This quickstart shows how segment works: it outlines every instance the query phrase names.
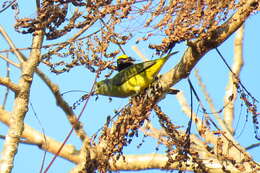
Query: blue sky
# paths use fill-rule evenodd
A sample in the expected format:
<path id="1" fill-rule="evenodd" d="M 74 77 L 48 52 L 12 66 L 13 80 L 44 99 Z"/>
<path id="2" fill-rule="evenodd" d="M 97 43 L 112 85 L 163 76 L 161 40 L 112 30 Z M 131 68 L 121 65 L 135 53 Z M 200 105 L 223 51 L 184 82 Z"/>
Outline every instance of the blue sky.
<path id="1" fill-rule="evenodd" d="M 40 131 L 43 126 L 46 135 L 63 142 L 71 127 L 62 111 L 58 108 L 51 93 L 43 82 L 42 82 L 36 74 L 32 85 L 31 96 L 31 102 L 40 120 L 41 126 L 31 110 L 31 107 L 26 117 L 25 122 Z M 241 74 L 241 80 L 254 97 L 260 100 L 260 87 L 259 76 L 260 72 L 259 45 L 258 43 L 260 38 L 259 32 L 260 24 L 260 16 L 256 14 L 248 19 L 245 26 L 244 53 L 245 64 Z M 219 57 L 215 50 L 212 50 L 194 67 L 199 70 L 203 80 L 207 85 L 208 91 L 211 95 L 217 108 L 223 107 L 223 98 L 228 77 L 228 71 L 224 64 Z M 88 134 L 92 135 L 104 124 L 108 115 L 113 115 L 114 110 L 121 109 L 128 101 L 128 99 L 113 98 L 111 103 L 106 96 L 100 96 L 96 102 L 94 97 L 90 101 L 81 119 Z M 83 67 L 78 67 L 67 73 L 56 75 L 50 72 L 43 64 L 39 67 L 52 79 L 54 83 L 60 84 L 60 90 L 63 92 L 74 89 L 87 91 L 91 88 L 90 81 L 94 80 L 94 74 L 89 73 L 87 69 Z M 19 151 L 15 159 L 14 173 L 23 172 L 38 172 L 40 168 L 43 152 L 36 147 L 23 144 L 19 146 Z M 28 35 L 20 35 L 13 30 L 14 21 L 12 19 L 13 12 L 9 9 L 0 15 L 0 24 L 4 27 L 18 47 L 26 47 L 30 46 L 31 37 Z M 181 111 L 175 96 L 168 95 L 164 101 L 158 103 L 171 118 L 176 125 L 187 127 L 187 118 Z M 259 142 L 254 137 L 251 115 L 248 115 L 248 121 L 246 122 L 246 112 L 244 105 L 239 122 L 235 121 L 237 125 L 237 131 L 244 131 L 241 135 L 237 140 L 244 146 Z M 124 150 L 125 153 L 134 154 L 138 151 L 138 154 L 155 152 L 156 142 L 147 137 L 141 148 L 137 150 L 137 145 L 141 142 L 142 138 L 137 139 Z M 231 36 L 226 42 L 219 47 L 219 49 L 229 63 L 232 64 L 233 54 L 233 42 L 234 36 Z M 52 167 L 49 172 L 67 172 L 75 165 L 63 159 L 58 158 Z M 164 73 L 177 63 L 182 55 L 186 47 L 184 42 L 174 48 L 180 52 L 168 61 L 161 73 Z M 189 88 L 187 80 L 183 80 L 174 87 L 184 91 L 188 99 L 189 97 Z M 69 93 L 63 97 L 71 104 L 80 97 L 83 93 Z M 146 48 L 147 43 L 140 43 L 137 46 L 148 59 L 153 53 Z M 128 55 L 138 58 L 134 51 L 130 47 L 135 43 L 133 42 L 124 47 Z M 260 160 L 260 149 L 256 148 L 248 152 L 259 162 Z M 80 140 L 73 134 L 68 142 L 80 148 Z M 17 74 L 20 71 L 15 68 L 11 67 L 11 76 L 15 82 L 18 78 Z M 191 79 L 197 91 L 199 90 L 193 71 L 191 74 Z M 0 50 L 7 49 L 4 41 L 0 36 Z M 7 129 L 4 125 L 0 124 L 0 134 L 5 134 Z M 236 115 L 239 115 L 241 100 L 237 101 Z M 8 99 L 7 109 L 11 111 L 12 105 L 11 99 Z M 22 9 L 25 14 L 34 15 L 30 10 Z M 2 98 L 5 89 L 0 86 L 0 98 Z M 51 154 L 47 154 L 47 163 L 54 156 Z M 5 75 L 5 68 L 0 68 L 0 75 Z M 156 116 L 152 114 L 151 120 L 156 123 Z M 4 67 L 5 63 L 0 58 L 0 66 Z M 76 113 L 80 113 L 81 107 L 77 107 Z M 3 141 L 1 139 L 0 144 L 0 149 L 2 150 Z M 160 147 L 160 152 L 164 152 L 164 147 Z M 13 94 L 10 94 L 9 98 L 13 98 Z M 241 129 L 245 123 L 245 130 Z M 202 95 L 200 99 L 205 99 Z M 11 58 L 16 62 L 15 58 Z"/>

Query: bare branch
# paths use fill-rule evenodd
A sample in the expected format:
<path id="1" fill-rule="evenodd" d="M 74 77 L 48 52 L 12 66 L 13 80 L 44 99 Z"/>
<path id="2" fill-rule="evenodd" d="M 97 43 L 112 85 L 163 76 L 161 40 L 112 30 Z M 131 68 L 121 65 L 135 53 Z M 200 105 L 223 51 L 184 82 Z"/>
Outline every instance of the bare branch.
<path id="1" fill-rule="evenodd" d="M 15 46 L 15 45 L 11 39 L 5 31 L 3 27 L 0 25 L 0 32 L 1 34 L 5 39 L 9 45 L 11 49 L 14 53 L 20 62 L 23 62 L 24 60 L 24 59 L 23 55 L 19 52 Z"/>
<path id="2" fill-rule="evenodd" d="M 38 146 L 42 149 L 54 154 L 56 154 L 62 143 L 55 140 L 45 135 L 46 139 L 45 141 L 44 134 L 43 134 L 37 131 L 26 124 L 24 126 L 24 130 L 21 137 L 25 138 L 27 142 L 34 144 Z M 74 146 L 68 144 L 66 145 L 65 145 L 62 151 L 61 153 L 60 151 L 60 156 L 66 159 L 75 163 L 77 163 L 79 162 L 79 158 L 77 154 L 80 152 L 76 150 Z M 11 125 L 11 121 L 10 118 L 11 114 L 1 108 L 0 109 L 0 121 L 9 126 Z"/>
<path id="3" fill-rule="evenodd" d="M 132 48 L 140 58 L 144 61 L 148 61 L 149 59 L 146 58 L 143 54 L 138 48 L 136 45 L 133 45 Z"/>
<path id="4" fill-rule="evenodd" d="M 24 128 L 24 124 L 23 120 L 28 109 L 29 94 L 32 81 L 34 72 L 36 68 L 40 61 L 40 49 L 42 45 L 43 37 L 43 31 L 38 31 L 33 38 L 32 46 L 33 48 L 27 61 L 23 63 L 22 74 L 18 84 L 20 88 L 20 92 L 16 96 L 14 104 L 13 110 L 10 117 L 11 122 L 10 127 L 7 134 L 2 153 L 0 161 L 0 172 L 7 173 L 11 172 L 13 165 L 14 158 L 17 151 L 17 148 L 19 143 L 19 139 L 22 134 Z"/>
<path id="5" fill-rule="evenodd" d="M 6 86 L 6 87 L 11 89 L 13 92 L 18 93 L 20 91 L 20 87 L 16 84 L 11 81 L 10 78 L 6 77 L 0 77 L 0 85 L 2 85 Z"/>
<path id="6" fill-rule="evenodd" d="M 175 161 L 167 167 L 166 166 L 169 161 L 169 157 L 167 155 L 161 154 L 144 154 L 142 155 L 125 155 L 115 162 L 114 162 L 111 158 L 110 163 L 111 170 L 115 171 L 126 170 L 140 170 L 155 169 L 176 170 L 182 170 L 193 171 L 198 165 L 190 160 L 186 161 L 178 160 L 178 154 L 175 154 L 170 157 Z M 208 162 L 207 160 L 204 161 L 202 160 L 207 167 L 207 172 L 217 173 L 218 172 L 223 172 L 222 167 L 222 165 L 218 163 L 218 160 L 214 159 L 213 158 L 212 162 Z M 231 169 L 231 172 L 236 172 L 238 173 L 239 171 L 235 169 Z"/>
<path id="7" fill-rule="evenodd" d="M 254 149 L 255 147 L 259 147 L 260 145 L 260 143 L 256 143 L 254 144 L 253 144 L 245 148 L 247 150 Z"/>
<path id="8" fill-rule="evenodd" d="M 226 92 L 224 98 L 224 105 L 228 105 L 227 106 L 224 110 L 224 120 L 228 127 L 228 128 L 232 133 L 233 135 L 234 131 L 233 127 L 234 113 L 234 103 L 237 97 L 237 88 L 236 86 L 237 80 L 236 76 L 237 78 L 239 76 L 243 66 L 243 45 L 244 29 L 244 25 L 243 25 L 237 30 L 234 42 L 234 56 L 233 65 L 232 69 L 233 73 L 231 71 L 229 74 L 229 80 L 226 87 Z M 235 73 L 236 77 L 234 75 Z"/>
<path id="9" fill-rule="evenodd" d="M 6 90 L 3 101 L 2 107 L 5 108 L 5 107 L 8 97 L 10 89 L 7 87 Z M 10 79 L 10 65 L 7 61 L 6 64 L 6 77 Z M 7 55 L 8 57 L 8 54 Z"/>
<path id="10" fill-rule="evenodd" d="M 0 58 L 1 58 L 7 62 L 13 65 L 18 68 L 20 68 L 20 65 L 14 62 L 8 58 L 0 54 Z"/>

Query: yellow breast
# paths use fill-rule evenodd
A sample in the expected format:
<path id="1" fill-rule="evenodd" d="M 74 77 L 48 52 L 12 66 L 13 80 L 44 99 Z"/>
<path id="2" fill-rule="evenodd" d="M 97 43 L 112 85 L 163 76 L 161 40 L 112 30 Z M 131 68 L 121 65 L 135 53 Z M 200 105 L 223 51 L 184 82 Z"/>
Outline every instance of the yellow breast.
<path id="1" fill-rule="evenodd" d="M 146 88 L 154 81 L 160 70 L 164 64 L 167 59 L 165 58 L 161 58 L 163 59 L 157 59 L 155 64 L 149 68 L 142 72 L 132 77 L 120 86 L 118 86 L 119 91 L 126 94 L 127 96 L 127 93 L 132 94 L 134 93 L 137 94 Z"/>

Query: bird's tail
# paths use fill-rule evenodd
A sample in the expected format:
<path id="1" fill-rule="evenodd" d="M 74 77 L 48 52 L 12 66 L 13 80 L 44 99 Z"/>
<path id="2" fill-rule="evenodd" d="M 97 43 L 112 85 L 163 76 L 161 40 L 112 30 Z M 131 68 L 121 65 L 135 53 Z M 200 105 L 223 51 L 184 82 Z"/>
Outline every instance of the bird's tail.
<path id="1" fill-rule="evenodd" d="M 169 53 L 164 57 L 162 58 L 165 59 L 163 58 L 167 59 L 167 60 L 173 55 L 178 53 L 180 51 L 175 51 L 171 53 Z"/>

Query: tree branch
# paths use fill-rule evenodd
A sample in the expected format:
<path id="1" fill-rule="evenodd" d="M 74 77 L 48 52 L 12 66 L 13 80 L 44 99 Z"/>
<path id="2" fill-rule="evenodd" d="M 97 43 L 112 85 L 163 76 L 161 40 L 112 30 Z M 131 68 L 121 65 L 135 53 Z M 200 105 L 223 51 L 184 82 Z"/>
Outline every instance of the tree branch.
<path id="1" fill-rule="evenodd" d="M 43 134 L 30 127 L 29 125 L 25 124 L 24 125 L 24 130 L 21 137 L 25 138 L 26 140 L 27 141 L 38 146 L 42 149 L 54 154 L 56 154 L 62 143 L 55 140 L 54 139 L 47 136 L 45 136 L 45 139 Z M 60 156 L 72 162 L 77 163 L 79 162 L 79 158 L 78 155 L 79 151 L 75 149 L 76 148 L 72 145 L 66 144 L 60 153 Z M 10 114 L 10 113 L 0 108 L 0 121 L 9 126 L 11 125 Z"/>
<path id="2" fill-rule="evenodd" d="M 20 65 L 14 62 L 8 58 L 0 54 L 0 58 L 1 58 L 7 62 L 13 65 L 18 68 L 20 68 Z"/>
<path id="3" fill-rule="evenodd" d="M 1 34 L 5 39 L 9 45 L 11 49 L 14 53 L 20 62 L 23 62 L 24 60 L 23 56 L 20 51 L 18 51 L 15 45 L 8 35 L 5 31 L 3 27 L 0 25 L 0 32 Z"/>
<path id="4" fill-rule="evenodd" d="M 228 105 L 227 106 L 224 110 L 224 120 L 228 127 L 228 128 L 232 133 L 233 135 L 234 131 L 233 127 L 234 113 L 234 103 L 237 97 L 237 88 L 235 84 L 238 82 L 236 77 L 238 77 L 239 76 L 243 66 L 243 41 L 244 29 L 244 25 L 243 25 L 237 30 L 234 42 L 234 56 L 233 63 L 232 72 L 229 73 L 229 80 L 227 84 L 226 91 L 224 98 L 224 105 Z M 236 76 L 233 75 L 235 74 Z"/>
<path id="5" fill-rule="evenodd" d="M 3 101 L 2 107 L 5 108 L 6 103 L 8 98 L 9 92 L 10 89 L 8 88 L 6 88 L 6 90 Z M 6 64 L 6 78 L 10 79 L 10 65 L 7 61 Z M 8 59 L 8 55 L 7 53 L 7 57 Z"/>
<path id="6" fill-rule="evenodd" d="M 32 46 L 33 48 L 27 61 L 22 63 L 22 74 L 19 81 L 18 86 L 19 84 L 20 89 L 19 93 L 17 93 L 15 98 L 14 105 L 10 118 L 11 122 L 10 127 L 6 136 L 6 140 L 5 140 L 3 149 L 0 161 L 0 173 L 8 173 L 12 171 L 14 158 L 17 151 L 18 146 L 24 127 L 24 123 L 23 121 L 25 116 L 28 109 L 28 103 L 31 84 L 33 79 L 33 75 L 36 68 L 40 61 L 40 50 L 42 45 L 43 37 L 43 31 L 38 31 L 33 38 Z"/>
<path id="7" fill-rule="evenodd" d="M 144 154 L 140 155 L 124 155 L 124 158 L 120 157 L 116 162 L 111 159 L 110 162 L 110 166 L 112 171 L 129 170 L 142 170 L 153 169 L 174 170 L 181 170 L 194 171 L 194 170 L 198 165 L 190 160 L 188 159 L 187 161 L 181 160 L 178 159 L 178 154 L 171 155 L 171 159 L 174 161 L 167 167 L 165 167 L 169 161 L 169 157 L 167 155 L 161 154 Z M 208 173 L 217 173 L 219 172 L 223 173 L 222 164 L 219 163 L 217 159 L 212 159 L 212 163 L 206 160 L 204 162 L 202 159 L 203 164 L 206 165 L 207 169 L 206 167 Z M 233 168 L 229 170 L 233 173 L 238 173 L 239 171 Z"/>
<path id="8" fill-rule="evenodd" d="M 0 77 L 0 85 L 2 85 L 6 86 L 6 87 L 11 89 L 13 92 L 18 93 L 20 91 L 20 87 L 11 81 L 10 78 L 6 77 Z"/>

